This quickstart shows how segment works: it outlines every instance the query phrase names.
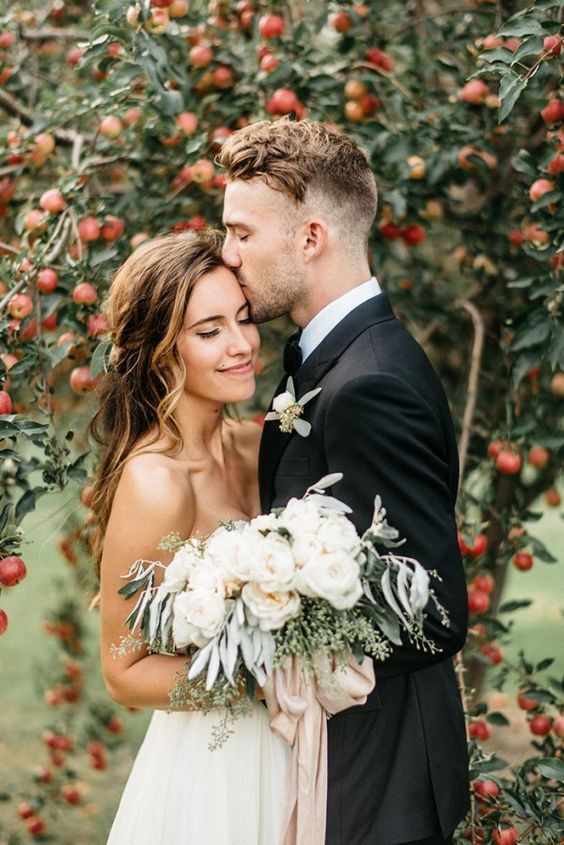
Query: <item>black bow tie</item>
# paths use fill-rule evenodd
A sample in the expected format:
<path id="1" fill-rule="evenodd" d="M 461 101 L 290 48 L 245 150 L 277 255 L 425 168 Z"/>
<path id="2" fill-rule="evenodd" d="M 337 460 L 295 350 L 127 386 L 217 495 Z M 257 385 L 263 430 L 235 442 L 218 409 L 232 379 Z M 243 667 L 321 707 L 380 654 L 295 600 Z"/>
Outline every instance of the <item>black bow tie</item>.
<path id="1" fill-rule="evenodd" d="M 285 373 L 291 376 L 295 375 L 302 363 L 302 352 L 299 343 L 301 332 L 297 332 L 290 337 L 285 344 L 283 356 L 283 364 Z"/>

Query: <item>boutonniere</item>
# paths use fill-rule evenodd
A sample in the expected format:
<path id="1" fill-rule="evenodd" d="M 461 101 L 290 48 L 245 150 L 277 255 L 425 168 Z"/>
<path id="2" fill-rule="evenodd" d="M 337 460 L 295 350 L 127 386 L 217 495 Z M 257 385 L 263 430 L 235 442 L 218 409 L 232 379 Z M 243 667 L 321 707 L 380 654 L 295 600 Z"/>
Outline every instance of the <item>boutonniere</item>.
<path id="1" fill-rule="evenodd" d="M 279 429 L 284 433 L 295 431 L 302 437 L 307 437 L 311 430 L 311 424 L 305 420 L 300 419 L 303 413 L 305 404 L 312 399 L 321 391 L 321 387 L 315 389 L 304 394 L 300 399 L 296 399 L 295 389 L 293 379 L 289 376 L 286 386 L 286 391 L 274 397 L 272 405 L 274 410 L 267 413 L 265 417 L 265 421 L 274 420 L 280 420 Z"/>

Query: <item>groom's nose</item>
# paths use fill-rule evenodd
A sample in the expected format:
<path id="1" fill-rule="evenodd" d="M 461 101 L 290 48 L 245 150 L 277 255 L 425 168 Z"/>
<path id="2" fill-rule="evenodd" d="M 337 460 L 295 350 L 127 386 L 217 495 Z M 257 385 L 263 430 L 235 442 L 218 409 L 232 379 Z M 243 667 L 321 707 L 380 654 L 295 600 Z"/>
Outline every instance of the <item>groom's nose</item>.
<path id="1" fill-rule="evenodd" d="M 227 266 L 233 269 L 238 269 L 241 265 L 241 261 L 235 239 L 227 233 L 222 250 L 222 259 Z"/>

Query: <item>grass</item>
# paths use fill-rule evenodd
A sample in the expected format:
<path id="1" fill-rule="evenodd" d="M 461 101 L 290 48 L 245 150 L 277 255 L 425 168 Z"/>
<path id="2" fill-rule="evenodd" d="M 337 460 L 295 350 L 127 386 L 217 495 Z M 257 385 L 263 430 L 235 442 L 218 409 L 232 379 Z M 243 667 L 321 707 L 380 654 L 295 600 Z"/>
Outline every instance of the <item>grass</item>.
<path id="1" fill-rule="evenodd" d="M 42 667 L 57 659 L 55 642 L 43 632 L 43 617 L 67 588 L 69 569 L 57 550 L 57 538 L 60 530 L 76 506 L 77 494 L 68 491 L 60 496 L 45 496 L 37 511 L 27 519 L 25 556 L 29 573 L 26 581 L 15 589 L 3 591 L 1 602 L 10 619 L 8 631 L 0 642 L 0 672 L 3 706 L 0 715 L 0 769 L 4 774 L 2 789 L 9 791 L 13 785 L 17 800 L 25 797 L 26 788 L 32 783 L 31 769 L 47 759 L 40 738 L 42 730 L 56 726 L 58 711 L 47 708 L 43 701 Z M 143 735 L 149 716 L 148 712 L 135 715 L 124 713 L 125 729 L 123 746 L 111 756 L 110 767 L 101 773 L 90 770 L 85 755 L 77 755 L 76 772 L 79 780 L 84 779 L 89 791 L 83 805 L 70 809 L 57 822 L 57 845 L 93 845 L 104 842 L 134 755 Z M 562 608 L 558 604 L 562 567 L 537 562 L 532 570 L 525 573 L 510 569 L 504 599 L 532 598 L 532 606 L 515 614 L 514 638 L 504 648 L 506 659 L 513 661 L 522 647 L 534 663 L 549 655 L 557 657 L 550 674 L 564 672 L 564 657 L 557 647 L 561 633 Z M 88 695 L 94 700 L 106 701 L 97 653 L 97 613 L 87 613 L 85 600 L 84 617 L 87 629 L 88 661 Z M 562 564 L 563 556 L 558 540 L 562 525 L 562 510 L 548 508 L 540 521 L 531 526 L 531 532 L 543 540 Z M 6 832 L 23 833 L 23 824 L 17 817 L 12 803 L 0 801 L 0 845 L 13 845 Z"/>

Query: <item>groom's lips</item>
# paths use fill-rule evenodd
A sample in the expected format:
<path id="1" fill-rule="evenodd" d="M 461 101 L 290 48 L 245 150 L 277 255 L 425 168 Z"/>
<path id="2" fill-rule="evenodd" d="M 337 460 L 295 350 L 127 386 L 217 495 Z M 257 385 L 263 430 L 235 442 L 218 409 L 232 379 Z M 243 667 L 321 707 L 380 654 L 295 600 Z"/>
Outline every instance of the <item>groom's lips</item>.
<path id="1" fill-rule="evenodd" d="M 254 363 L 251 358 L 250 360 L 242 364 L 241 364 L 219 371 L 225 374 L 236 375 L 248 375 L 254 372 Z"/>

